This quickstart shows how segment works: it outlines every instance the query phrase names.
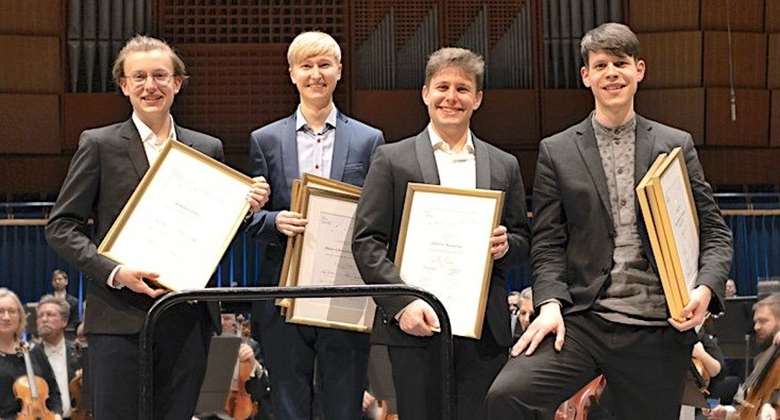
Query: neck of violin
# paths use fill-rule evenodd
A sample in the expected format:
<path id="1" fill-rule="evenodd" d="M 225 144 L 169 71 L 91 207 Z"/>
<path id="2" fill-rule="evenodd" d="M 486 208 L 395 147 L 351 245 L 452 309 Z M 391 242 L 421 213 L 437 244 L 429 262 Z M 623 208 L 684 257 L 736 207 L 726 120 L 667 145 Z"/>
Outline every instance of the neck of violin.
<path id="1" fill-rule="evenodd" d="M 34 399 L 38 399 L 38 393 L 36 381 L 34 372 L 31 360 L 29 353 L 29 347 L 25 344 L 23 347 L 23 355 L 24 357 L 27 376 L 32 398 Z"/>

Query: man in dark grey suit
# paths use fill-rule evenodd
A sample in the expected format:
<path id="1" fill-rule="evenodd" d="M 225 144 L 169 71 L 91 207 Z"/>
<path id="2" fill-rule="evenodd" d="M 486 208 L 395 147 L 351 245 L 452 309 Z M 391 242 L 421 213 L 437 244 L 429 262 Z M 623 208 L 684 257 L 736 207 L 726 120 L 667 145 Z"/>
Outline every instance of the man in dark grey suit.
<path id="1" fill-rule="evenodd" d="M 639 82 L 643 79 L 646 64 L 639 57 L 639 41 L 626 25 L 609 23 L 587 32 L 580 45 L 585 66 L 581 70 L 582 81 L 593 91 L 596 111 L 584 121 L 541 142 L 534 186 L 534 217 L 532 232 L 533 299 L 539 314 L 512 350 L 513 356 L 491 386 L 487 402 L 490 419 L 531 419 L 551 410 L 600 373 L 606 377 L 617 419 L 678 419 L 683 380 L 696 338 L 693 327 L 702 323 L 706 312 L 719 313 L 723 307 L 723 292 L 732 257 L 731 235 L 720 214 L 702 170 L 690 134 L 641 117 L 634 112 L 633 99 Z M 700 250 L 698 275 L 687 306 L 683 310 L 684 321 L 671 320 L 634 190 L 658 155 L 682 147 L 699 220 Z"/>
<path id="2" fill-rule="evenodd" d="M 133 117 L 124 122 L 83 132 L 76 152 L 46 228 L 47 241 L 58 254 L 87 274 L 87 308 L 85 316 L 85 329 L 89 339 L 89 380 L 93 394 L 93 416 L 98 419 L 138 419 L 139 362 L 138 337 L 147 311 L 155 299 L 166 291 L 146 282 L 158 277 L 153 268 L 122 266 L 97 253 L 97 248 L 166 141 L 173 138 L 215 159 L 223 160 L 222 143 L 216 138 L 175 125 L 169 110 L 187 75 L 183 62 L 168 45 L 157 39 L 136 35 L 120 51 L 113 68 L 114 80 L 133 105 Z M 154 342 L 154 418 L 184 419 L 192 416 L 205 369 L 208 346 L 213 327 L 220 324 L 203 304 L 183 304 L 168 312 L 157 326 Z M 258 211 L 267 198 L 267 184 L 257 179 L 249 201 L 253 211 Z M 89 218 L 94 220 L 94 237 L 87 236 Z"/>
<path id="3" fill-rule="evenodd" d="M 260 281 L 261 286 L 277 286 L 287 239 L 303 232 L 308 221 L 299 213 L 289 211 L 292 183 L 305 172 L 362 187 L 374 149 L 384 141 L 381 131 L 350 118 L 337 110 L 333 101 L 333 93 L 341 76 L 341 51 L 335 40 L 328 34 L 314 31 L 301 33 L 293 40 L 288 51 L 289 73 L 300 95 L 300 105 L 293 115 L 255 130 L 250 137 L 250 174 L 267 178 L 273 190 L 267 206 L 253 217 L 247 231 L 260 242 L 263 257 Z M 260 343 L 270 380 L 274 415 L 283 420 L 309 420 L 318 414 L 312 411 L 315 361 L 321 395 L 319 401 L 325 420 L 358 420 L 362 418 L 362 401 L 367 372 L 369 345 L 368 334 L 337 329 L 288 324 L 272 301 L 261 301 L 253 304 L 253 334 Z"/>
<path id="4" fill-rule="evenodd" d="M 360 273 L 368 284 L 404 284 L 393 261 L 396 252 L 406 190 L 409 182 L 433 184 L 454 187 L 498 190 L 506 193 L 501 225 L 493 231 L 491 250 L 494 260 L 481 339 L 454 337 L 457 419 L 474 419 L 480 416 L 483 399 L 491 382 L 506 361 L 512 340 L 505 282 L 509 269 L 527 258 L 529 239 L 523 183 L 516 158 L 476 138 L 469 128 L 471 116 L 481 103 L 484 63 L 481 58 L 470 51 L 458 48 L 444 48 L 434 53 L 428 61 L 422 97 L 428 109 L 431 123 L 419 135 L 379 148 L 372 163 L 357 210 L 354 232 L 353 251 Z M 441 418 L 441 373 L 437 350 L 439 341 L 431 337 L 440 322 L 428 303 L 409 297 L 375 298 L 378 305 L 371 341 L 388 345 L 398 402 L 399 416 L 404 420 Z"/>

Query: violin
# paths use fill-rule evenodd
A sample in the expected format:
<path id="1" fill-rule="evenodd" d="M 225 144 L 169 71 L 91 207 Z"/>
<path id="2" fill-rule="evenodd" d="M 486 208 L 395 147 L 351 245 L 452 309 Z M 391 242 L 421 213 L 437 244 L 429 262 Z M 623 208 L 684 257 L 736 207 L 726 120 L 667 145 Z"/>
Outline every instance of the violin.
<path id="1" fill-rule="evenodd" d="M 46 407 L 46 401 L 48 398 L 49 389 L 45 380 L 39 376 L 35 375 L 29 353 L 29 347 L 26 343 L 22 343 L 22 351 L 24 358 L 26 370 L 26 375 L 21 376 L 14 382 L 13 387 L 14 396 L 21 401 L 22 405 L 21 409 L 17 415 L 17 420 L 53 420 L 57 417 Z"/>
<path id="2" fill-rule="evenodd" d="M 758 359 L 755 367 L 753 371 L 740 388 L 734 399 L 740 405 L 739 412 L 739 416 L 740 420 L 752 420 L 756 419 L 763 405 L 769 401 L 774 390 L 780 388 L 780 353 L 780 347 L 773 344 Z"/>
<path id="3" fill-rule="evenodd" d="M 246 390 L 246 383 L 254 369 L 255 365 L 254 357 L 239 363 L 238 385 L 236 390 L 231 390 L 225 404 L 225 411 L 233 418 L 237 420 L 243 420 L 248 419 L 256 415 L 259 408 L 257 402 L 252 401 L 250 394 Z"/>
<path id="4" fill-rule="evenodd" d="M 554 420 L 586 420 L 588 417 L 588 413 L 592 405 L 600 400 L 606 386 L 606 380 L 603 375 L 599 375 L 581 389 L 573 396 L 559 406 L 555 413 Z"/>
<path id="5" fill-rule="evenodd" d="M 82 399 L 81 401 L 83 381 L 83 370 L 79 368 L 76 372 L 72 380 L 70 381 L 68 386 L 69 392 L 72 402 L 70 417 L 71 420 L 92 420 L 92 416 L 89 412 L 83 405 Z"/>

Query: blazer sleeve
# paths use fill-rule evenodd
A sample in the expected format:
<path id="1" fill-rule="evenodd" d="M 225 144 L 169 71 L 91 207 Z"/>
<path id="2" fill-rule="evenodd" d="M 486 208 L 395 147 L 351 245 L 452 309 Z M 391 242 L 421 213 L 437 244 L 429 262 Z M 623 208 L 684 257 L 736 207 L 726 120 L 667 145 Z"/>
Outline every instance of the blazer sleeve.
<path id="1" fill-rule="evenodd" d="M 280 211 L 273 211 L 263 209 L 252 215 L 246 228 L 248 233 L 259 242 L 267 244 L 270 243 L 281 246 L 283 241 L 282 235 L 276 228 L 276 218 Z M 261 176 L 269 181 L 269 172 L 267 160 L 260 143 L 262 139 L 260 133 L 253 133 L 250 137 L 249 164 L 249 174 L 252 178 Z M 271 194 L 275 193 L 271 190 Z"/>
<path id="2" fill-rule="evenodd" d="M 566 246 L 568 239 L 568 234 L 566 226 L 567 221 L 562 202 L 557 176 L 548 147 L 543 141 L 540 145 L 533 191 L 533 209 L 534 219 L 531 225 L 532 236 L 531 253 L 534 307 L 551 299 L 556 299 L 565 305 L 572 304 L 572 299 L 567 287 L 566 278 L 567 265 Z"/>
<path id="3" fill-rule="evenodd" d="M 504 207 L 502 218 L 502 224 L 507 228 L 507 232 L 509 247 L 508 253 L 500 259 L 494 262 L 494 266 L 505 270 L 520 264 L 528 259 L 530 244 L 530 233 L 528 223 L 525 191 L 519 165 L 516 158 L 512 157 L 510 164 L 510 174 L 509 185 L 506 191 Z"/>
<path id="4" fill-rule="evenodd" d="M 716 314 L 724 310 L 724 295 L 725 283 L 730 271 L 733 254 L 731 230 L 727 226 L 713 197 L 712 189 L 705 179 L 702 167 L 700 163 L 690 134 L 686 134 L 683 147 L 689 179 L 696 206 L 699 223 L 700 244 L 699 257 L 699 270 L 695 285 L 705 285 L 709 287 L 715 296 L 710 302 L 709 311 Z"/>
<path id="5" fill-rule="evenodd" d="M 99 146 L 97 139 L 84 132 L 81 136 L 78 149 L 75 153 L 58 198 L 53 208 L 45 229 L 45 233 L 48 244 L 69 263 L 77 267 L 97 282 L 105 282 L 117 264 L 105 257 L 98 254 L 96 245 L 86 233 L 89 229 L 87 224 L 98 197 L 100 178 L 100 157 Z"/>
<path id="6" fill-rule="evenodd" d="M 369 169 L 356 212 L 353 236 L 352 251 L 359 271 L 365 283 L 370 284 L 405 284 L 401 278 L 398 270 L 389 256 L 389 246 L 393 233 L 393 221 L 395 208 L 392 166 L 384 148 L 380 147 L 376 150 Z M 375 297 L 375 301 L 391 318 L 416 298 L 409 296 Z"/>

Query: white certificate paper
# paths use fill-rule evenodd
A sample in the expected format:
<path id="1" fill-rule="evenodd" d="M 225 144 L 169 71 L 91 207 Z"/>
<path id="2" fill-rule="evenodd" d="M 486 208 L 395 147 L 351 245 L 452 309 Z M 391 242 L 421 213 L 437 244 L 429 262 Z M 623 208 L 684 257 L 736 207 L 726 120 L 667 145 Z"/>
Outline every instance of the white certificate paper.
<path id="1" fill-rule="evenodd" d="M 302 242 L 298 269 L 292 283 L 297 286 L 324 285 L 363 285 L 364 283 L 357 268 L 351 249 L 354 216 L 357 206 L 357 197 L 347 199 L 334 193 L 313 189 L 308 189 L 305 217 L 308 221 Z M 289 313 L 288 321 L 297 323 L 369 332 L 373 323 L 375 305 L 371 297 L 348 297 L 346 298 L 295 298 Z"/>
<path id="2" fill-rule="evenodd" d="M 251 188 L 251 179 L 181 143 L 169 141 L 132 196 L 99 248 L 100 253 L 123 265 L 160 273 L 158 283 L 170 290 L 196 289 L 205 287 L 247 212 L 249 207 L 246 197 Z"/>
<path id="3" fill-rule="evenodd" d="M 459 190 L 429 185 L 409 184 L 396 264 L 400 266 L 400 275 L 404 282 L 424 289 L 434 294 L 443 304 L 449 315 L 454 336 L 480 338 L 492 266 L 490 239 L 494 228 L 499 224 L 504 194 L 498 191 L 474 190 Z"/>

